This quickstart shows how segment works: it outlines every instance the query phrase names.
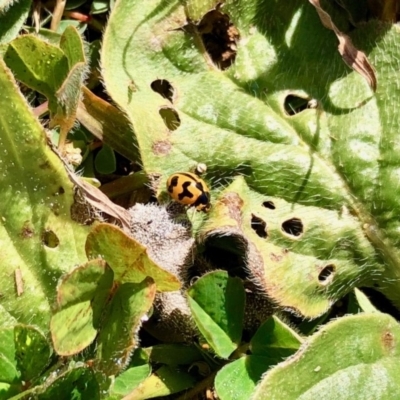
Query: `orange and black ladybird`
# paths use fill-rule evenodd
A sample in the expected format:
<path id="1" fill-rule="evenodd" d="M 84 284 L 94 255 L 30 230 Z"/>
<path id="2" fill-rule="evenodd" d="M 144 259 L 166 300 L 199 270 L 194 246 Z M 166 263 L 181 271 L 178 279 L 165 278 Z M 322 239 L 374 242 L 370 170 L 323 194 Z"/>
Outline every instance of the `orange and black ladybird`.
<path id="1" fill-rule="evenodd" d="M 190 207 L 194 207 L 198 211 L 208 212 L 211 207 L 209 190 L 205 182 L 195 174 L 187 172 L 177 172 L 170 176 L 167 181 L 167 189 L 171 197 L 180 204 L 187 205 Z"/>

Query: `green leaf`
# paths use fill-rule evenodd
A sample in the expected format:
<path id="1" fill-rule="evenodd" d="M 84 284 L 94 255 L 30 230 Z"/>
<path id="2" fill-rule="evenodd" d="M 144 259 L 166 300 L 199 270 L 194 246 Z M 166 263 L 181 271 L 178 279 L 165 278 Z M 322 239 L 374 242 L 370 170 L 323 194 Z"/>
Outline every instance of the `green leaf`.
<path id="1" fill-rule="evenodd" d="M 281 321 L 277 317 L 273 316 L 264 323 L 258 330 L 251 340 L 251 347 L 252 355 L 243 357 L 223 367 L 216 377 L 215 382 L 215 386 L 217 393 L 221 400 L 234 399 L 241 399 L 250 397 L 261 377 L 270 367 L 280 362 L 285 357 L 292 355 L 297 351 L 301 344 L 302 340 L 297 334 Z"/>
<path id="2" fill-rule="evenodd" d="M 148 276 L 154 280 L 157 286 L 157 291 L 171 291 L 180 289 L 180 282 L 175 276 L 157 266 L 149 257 L 145 247 L 126 235 L 122 230 L 115 226 L 103 223 L 97 225 L 87 237 L 86 250 L 88 258 L 96 258 L 100 257 L 106 260 L 114 272 L 114 279 L 120 283 L 130 282 L 137 283 L 141 282 Z"/>
<path id="3" fill-rule="evenodd" d="M 60 47 L 68 59 L 69 69 L 68 75 L 62 84 L 57 90 L 56 95 L 56 103 L 49 99 L 49 108 L 52 112 L 51 127 L 60 125 L 60 143 L 63 147 L 67 134 L 73 126 L 75 122 L 77 110 L 84 78 L 86 66 L 86 60 L 82 40 L 77 30 L 71 26 L 67 26 L 60 39 Z"/>
<path id="4" fill-rule="evenodd" d="M 128 394 L 124 399 L 127 400 L 144 400 L 157 397 L 170 395 L 192 387 L 196 381 L 191 375 L 178 369 L 165 366 L 160 368 L 153 374 L 140 384 L 140 386 Z"/>
<path id="5" fill-rule="evenodd" d="M 49 98 L 49 108 L 51 109 L 53 117 L 51 123 L 51 127 L 59 125 L 68 131 L 71 129 L 75 121 L 79 98 L 85 70 L 85 63 L 78 63 L 73 66 L 63 83 L 55 93 L 56 99 L 55 103 Z"/>
<path id="6" fill-rule="evenodd" d="M 191 364 L 195 362 L 203 359 L 201 353 L 198 348 L 194 345 L 172 344 L 158 344 L 143 350 L 149 355 L 150 359 L 153 363 L 160 363 L 170 365 L 184 365 Z"/>
<path id="7" fill-rule="evenodd" d="M 218 0 L 188 0 L 185 4 L 185 11 L 187 14 L 188 19 L 193 20 L 191 21 L 199 22 L 202 17 L 209 11 L 218 6 Z"/>
<path id="8" fill-rule="evenodd" d="M 57 33 L 61 34 L 67 29 L 71 27 L 72 28 L 76 29 L 80 34 L 84 33 L 87 27 L 87 24 L 74 19 L 69 20 L 67 19 L 62 19 L 59 24 L 56 31 Z"/>
<path id="9" fill-rule="evenodd" d="M 374 94 L 363 78 L 346 66 L 337 51 L 338 42 L 334 33 L 324 27 L 314 7 L 307 1 L 243 0 L 226 2 L 197 25 L 191 24 L 189 19 L 198 18 L 215 6 L 212 2 L 189 3 L 170 3 L 160 0 L 152 0 L 144 3 L 121 0 L 115 4 L 105 32 L 102 50 L 103 75 L 107 91 L 131 121 L 142 156 L 142 164 L 146 173 L 162 175 L 158 189 L 159 199 L 171 172 L 192 170 L 199 161 L 208 165 L 206 180 L 210 182 L 213 206 L 225 205 L 225 216 L 237 216 L 237 222 L 255 253 L 251 261 L 258 264 L 252 269 L 258 284 L 276 304 L 313 318 L 322 314 L 339 298 L 359 285 L 372 286 L 383 278 L 386 283 L 379 289 L 398 306 L 400 302 L 399 279 L 400 263 L 399 228 L 400 200 L 393 188 L 400 184 L 397 172 L 399 165 L 397 138 L 399 126 L 394 98 L 398 95 L 396 71 L 400 69 L 400 50 L 397 27 L 374 21 L 363 24 L 350 33 L 356 47 L 366 51 L 379 76 L 378 90 Z M 236 201 L 216 194 L 237 175 L 243 175 L 243 189 L 236 192 Z M 207 44 L 207 35 L 215 34 L 224 22 L 228 25 L 225 38 Z M 248 235 L 249 227 L 265 223 L 266 232 L 257 238 Z M 222 214 L 211 213 L 204 228 L 209 234 L 208 223 L 221 227 Z M 222 49 L 220 58 L 212 59 L 211 50 L 230 40 L 231 47 Z M 166 126 L 162 115 L 165 110 L 174 115 L 178 126 Z M 348 26 L 348 15 L 345 9 L 337 11 L 338 25 Z M 221 57 L 233 54 L 230 68 L 221 67 Z M 307 104 L 307 108 L 290 108 L 294 103 Z M 161 80 L 168 89 L 165 94 L 158 86 Z M 233 235 L 226 228 L 223 235 Z"/>
<path id="10" fill-rule="evenodd" d="M 35 31 L 37 30 L 33 27 L 29 27 L 25 26 L 25 30 L 29 33 L 33 34 L 38 38 L 53 45 L 54 45 L 58 46 L 59 44 L 61 35 L 49 29 L 44 28 L 40 28 L 38 32 Z"/>
<path id="11" fill-rule="evenodd" d="M 39 39 L 33 35 L 25 35 L 17 38 L 10 43 L 4 56 L 4 60 L 12 71 L 17 79 L 29 87 L 46 96 L 50 101 L 55 102 L 55 94 L 66 78 L 68 74 L 68 59 L 60 48 L 54 45 L 49 44 Z"/>
<path id="12" fill-rule="evenodd" d="M 102 174 L 110 174 L 116 171 L 116 161 L 115 154 L 112 148 L 104 144 L 100 150 L 97 154 L 94 161 L 96 170 Z"/>
<path id="13" fill-rule="evenodd" d="M 86 87 L 90 89 L 96 87 L 99 83 L 101 77 L 100 74 L 100 56 L 101 42 L 99 39 L 91 42 L 87 50 L 87 56 L 88 64 L 90 67 L 90 73 L 86 82 Z M 110 103 L 105 103 L 108 104 Z"/>
<path id="14" fill-rule="evenodd" d="M 77 64 L 81 63 L 85 63 L 85 54 L 83 44 L 81 37 L 77 31 L 77 30 L 70 26 L 65 29 L 65 30 L 61 36 L 59 45 L 61 49 L 64 53 L 68 60 L 70 70 Z"/>
<path id="15" fill-rule="evenodd" d="M 14 337 L 14 328 L 12 327 L 0 329 L 0 400 L 7 400 L 14 395 L 21 392 L 23 389 L 21 374 L 17 367 L 15 342 Z"/>
<path id="16" fill-rule="evenodd" d="M 20 0 L 13 4 L 4 11 L 0 5 L 0 44 L 9 42 L 17 36 L 29 14 L 31 4 L 31 0 Z"/>
<path id="17" fill-rule="evenodd" d="M 129 122 L 124 114 L 118 109 L 99 97 L 95 95 L 87 89 L 83 87 L 83 99 L 77 112 L 77 116 L 79 120 L 89 131 L 102 140 L 120 154 L 131 160 L 136 161 L 140 160 L 139 152 L 135 144 L 135 140 L 132 134 Z"/>
<path id="18" fill-rule="evenodd" d="M 64 277 L 58 288 L 58 294 L 57 298 L 59 310 L 52 317 L 50 327 L 55 351 L 61 355 L 71 355 L 80 352 L 92 342 L 96 336 L 100 321 L 106 301 L 109 297 L 113 282 L 113 273 L 103 260 L 92 260 L 86 264 L 73 270 L 70 274 Z"/>
<path id="19" fill-rule="evenodd" d="M 240 400 L 250 398 L 263 373 L 268 370 L 270 366 L 274 365 L 274 360 L 267 357 L 250 355 L 241 358 L 230 363 L 223 367 L 218 373 L 215 379 L 215 389 L 218 395 L 221 400 Z"/>
<path id="20" fill-rule="evenodd" d="M 109 9 L 109 1 L 107 0 L 94 0 L 91 4 L 91 14 L 95 15 L 107 12 Z"/>
<path id="21" fill-rule="evenodd" d="M 134 353 L 133 358 L 130 362 L 130 368 L 123 372 L 116 378 L 112 387 L 110 391 L 110 396 L 113 398 L 121 398 L 127 394 L 134 389 L 150 375 L 151 371 L 151 367 L 148 361 L 146 353 L 142 349 L 138 348 Z"/>
<path id="22" fill-rule="evenodd" d="M 12 327 L 16 325 L 17 324 L 17 320 L 1 305 L 0 306 L 0 326 L 3 327 Z"/>
<path id="23" fill-rule="evenodd" d="M 14 328 L 15 352 L 15 358 L 17 363 L 17 367 L 21 374 L 21 379 L 24 381 L 30 381 L 35 378 L 38 377 L 49 362 L 51 353 L 50 347 L 44 335 L 34 327 L 22 325 L 16 325 Z"/>
<path id="24" fill-rule="evenodd" d="M 195 282 L 188 290 L 188 300 L 192 313 L 194 319 L 200 331 L 214 351 L 223 358 L 227 358 L 236 348 L 240 342 L 242 333 L 245 301 L 245 294 L 242 282 L 239 278 L 231 278 L 225 271 L 216 271 L 205 275 Z"/>
<path id="25" fill-rule="evenodd" d="M 310 338 L 305 346 L 294 356 L 269 371 L 264 377 L 252 398 L 256 400 L 263 399 L 283 399 L 287 400 L 324 398 L 328 400 L 339 399 L 369 398 L 378 399 L 394 399 L 400 397 L 400 389 L 398 382 L 400 367 L 398 362 L 400 351 L 399 339 L 400 335 L 400 325 L 389 315 L 373 313 L 375 314 L 360 314 L 341 318 L 326 325 Z"/>
<path id="26" fill-rule="evenodd" d="M 354 294 L 355 296 L 358 304 L 362 311 L 368 313 L 374 313 L 379 312 L 373 305 L 368 298 L 363 292 L 356 288 L 355 287 Z"/>
<path id="27" fill-rule="evenodd" d="M 2 328 L 0 331 L 0 380 L 1 384 L 5 383 L 10 384 L 16 381 L 20 380 L 20 372 L 18 371 L 15 359 L 15 352 L 16 354 L 14 335 L 14 328 Z M 2 394 L 4 388 L 0 387 L 0 394 Z"/>
<path id="28" fill-rule="evenodd" d="M 59 47 L 47 43 L 32 35 L 22 36 L 11 42 L 3 58 L 13 71 L 17 79 L 33 89 L 45 95 L 49 102 L 48 106 L 51 113 L 51 127 L 59 125 L 61 129 L 60 142 L 64 141 L 67 134 L 74 124 L 85 71 L 85 58 L 82 40 L 76 29 L 71 26 L 66 28 L 60 39 Z"/>
<path id="29" fill-rule="evenodd" d="M 41 393 L 37 395 L 37 400 L 52 400 L 56 399 L 61 400 L 68 400 L 72 399 L 77 400 L 85 400 L 87 399 L 96 400 L 100 399 L 100 393 L 98 384 L 93 373 L 90 369 L 82 367 L 78 367 L 61 374 Z"/>
<path id="30" fill-rule="evenodd" d="M 297 327 L 297 328 L 302 335 L 306 335 L 306 336 L 310 335 L 316 331 L 319 327 L 329 320 L 329 312 L 326 312 L 326 313 L 312 320 L 305 320 L 300 323 Z"/>
<path id="31" fill-rule="evenodd" d="M 137 387 L 149 376 L 151 372 L 151 368 L 149 364 L 145 365 L 131 368 L 125 371 L 116 378 L 114 385 L 110 393 L 111 398 L 122 398 L 128 394 Z"/>
<path id="32" fill-rule="evenodd" d="M 84 250 L 84 244 L 89 228 L 78 224 L 74 219 L 73 210 L 75 206 L 73 186 L 58 156 L 47 146 L 45 133 L 38 120 L 33 115 L 4 62 L 0 59 L 0 107 L 3 116 L 0 120 L 0 145 L 2 152 L 0 163 L 0 185 L 2 196 L 0 204 L 0 238 L 3 262 L 0 267 L 0 276 L 2 283 L 2 306 L 21 323 L 37 325 L 46 335 L 50 318 L 50 306 L 55 301 L 56 285 L 59 277 L 75 265 L 79 265 L 87 260 Z M 58 240 L 54 241 L 47 238 L 56 236 Z"/>
<path id="33" fill-rule="evenodd" d="M 277 197 L 256 195 L 243 177 L 238 177 L 220 193 L 218 200 L 211 212 L 210 219 L 201 232 L 205 236 L 218 234 L 222 231 L 228 234 L 234 229 L 236 235 L 241 234 L 243 241 L 250 241 L 248 248 L 251 253 L 246 255 L 250 261 L 248 268 L 253 276 L 253 280 L 260 286 L 274 299 L 282 305 L 294 310 L 300 310 L 307 315 L 314 318 L 325 312 L 333 302 L 342 297 L 348 290 L 347 283 L 351 280 L 367 286 L 372 278 L 363 272 L 367 269 L 381 268 L 375 259 L 375 252 L 367 238 L 360 233 L 358 223 L 351 215 L 342 215 L 332 228 L 332 222 L 338 215 L 336 211 L 320 210 L 315 207 L 293 204 Z M 323 245 L 316 246 L 321 237 L 325 238 Z M 358 246 L 350 247 L 348 243 L 356 243 Z M 241 219 L 235 218 L 236 213 L 240 213 Z M 313 215 L 320 215 L 320 219 L 314 219 Z M 308 224 L 306 228 L 301 224 Z"/>
<path id="34" fill-rule="evenodd" d="M 259 328 L 251 340 L 250 347 L 252 354 L 276 359 L 278 363 L 282 358 L 290 356 L 298 350 L 302 342 L 301 337 L 287 325 L 282 322 L 278 317 L 272 316 L 263 324 Z"/>
<path id="35" fill-rule="evenodd" d="M 67 0 L 65 8 L 67 10 L 72 10 L 78 8 L 84 4 L 85 2 L 85 0 Z"/>
<path id="36" fill-rule="evenodd" d="M 14 395 L 22 392 L 26 383 L 39 376 L 48 363 L 50 355 L 50 347 L 45 337 L 35 327 L 18 324 L 13 327 L 5 328 L 0 329 L 0 399 L 4 400 L 9 399 Z"/>
<path id="37" fill-rule="evenodd" d="M 121 284 L 117 289 L 112 298 L 105 312 L 105 320 L 100 331 L 97 342 L 97 351 L 95 364 L 97 369 L 103 372 L 108 376 L 115 375 L 125 368 L 132 352 L 137 346 L 137 332 L 141 324 L 141 320 L 151 307 L 156 293 L 156 287 L 152 278 L 146 278 L 140 283 L 133 283 L 129 282 Z"/>

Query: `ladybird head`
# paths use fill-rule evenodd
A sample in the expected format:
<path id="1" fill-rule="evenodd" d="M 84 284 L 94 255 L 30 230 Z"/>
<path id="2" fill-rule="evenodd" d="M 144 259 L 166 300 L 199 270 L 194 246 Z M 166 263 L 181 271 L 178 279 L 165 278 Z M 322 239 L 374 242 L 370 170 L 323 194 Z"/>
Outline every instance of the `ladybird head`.
<path id="1" fill-rule="evenodd" d="M 197 211 L 199 211 L 208 212 L 211 208 L 210 195 L 208 191 L 207 192 L 203 192 L 198 198 L 194 205 Z"/>

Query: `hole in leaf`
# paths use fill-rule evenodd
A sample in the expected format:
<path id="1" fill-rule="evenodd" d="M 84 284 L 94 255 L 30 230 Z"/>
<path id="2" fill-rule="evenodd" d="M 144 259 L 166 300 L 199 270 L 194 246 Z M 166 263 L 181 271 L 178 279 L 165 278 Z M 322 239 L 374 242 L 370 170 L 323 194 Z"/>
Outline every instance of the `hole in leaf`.
<path id="1" fill-rule="evenodd" d="M 240 37 L 239 32 L 235 26 L 231 23 L 228 15 L 223 13 L 217 9 L 215 9 L 206 13 L 198 25 L 198 31 L 201 36 L 204 45 L 214 64 L 222 70 L 229 68 L 235 61 L 237 51 L 236 44 Z"/>
<path id="2" fill-rule="evenodd" d="M 326 266 L 325 266 L 319 274 L 318 277 L 319 282 L 322 283 L 326 284 L 328 280 L 331 281 L 333 277 L 333 273 L 334 273 L 336 268 L 335 267 L 335 266 L 331 264 Z"/>
<path id="3" fill-rule="evenodd" d="M 178 113 L 172 108 L 168 107 L 164 107 L 159 110 L 159 113 L 168 129 L 172 131 L 176 130 L 180 125 L 181 122 Z"/>
<path id="4" fill-rule="evenodd" d="M 51 230 L 45 230 L 42 235 L 42 243 L 47 247 L 52 248 L 56 248 L 59 244 L 59 239 L 55 233 Z"/>
<path id="5" fill-rule="evenodd" d="M 218 269 L 228 271 L 230 276 L 237 276 L 243 279 L 248 279 L 247 271 L 247 251 L 246 244 L 242 237 L 234 234 L 230 236 L 209 236 L 204 244 L 204 251 L 202 257 L 198 257 L 195 261 L 193 267 L 189 269 L 188 276 L 201 276 L 205 273 L 211 270 Z"/>
<path id="6" fill-rule="evenodd" d="M 308 108 L 309 100 L 309 99 L 301 97 L 294 95 L 288 95 L 285 99 L 284 103 L 284 107 L 287 114 L 291 116 L 299 113 L 303 111 Z"/>
<path id="7" fill-rule="evenodd" d="M 262 203 L 263 207 L 273 210 L 277 208 L 276 207 L 275 204 L 271 201 L 266 201 Z"/>
<path id="8" fill-rule="evenodd" d="M 173 101 L 174 89 L 170 83 L 166 80 L 162 79 L 158 79 L 154 81 L 153 81 L 150 86 L 153 91 L 159 94 L 164 98 L 168 99 L 172 104 Z"/>
<path id="9" fill-rule="evenodd" d="M 297 236 L 295 237 L 300 236 L 303 232 L 303 225 L 301 220 L 297 218 L 292 218 L 282 223 L 282 230 L 290 235 Z"/>
<path id="10" fill-rule="evenodd" d="M 266 230 L 267 226 L 266 222 L 264 221 L 260 218 L 252 214 L 251 224 L 251 228 L 255 231 L 258 236 L 262 238 L 267 238 L 268 235 Z"/>

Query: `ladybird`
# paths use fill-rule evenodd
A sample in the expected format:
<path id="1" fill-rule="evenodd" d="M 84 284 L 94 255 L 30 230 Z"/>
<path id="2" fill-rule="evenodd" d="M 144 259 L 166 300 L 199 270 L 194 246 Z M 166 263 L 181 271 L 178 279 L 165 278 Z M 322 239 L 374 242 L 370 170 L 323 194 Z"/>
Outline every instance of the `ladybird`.
<path id="1" fill-rule="evenodd" d="M 197 211 L 201 211 L 208 212 L 211 206 L 209 190 L 205 182 L 195 174 L 186 172 L 179 172 L 171 175 L 167 181 L 167 189 L 170 195 L 173 199 L 181 204 L 191 207 L 195 207 Z"/>

